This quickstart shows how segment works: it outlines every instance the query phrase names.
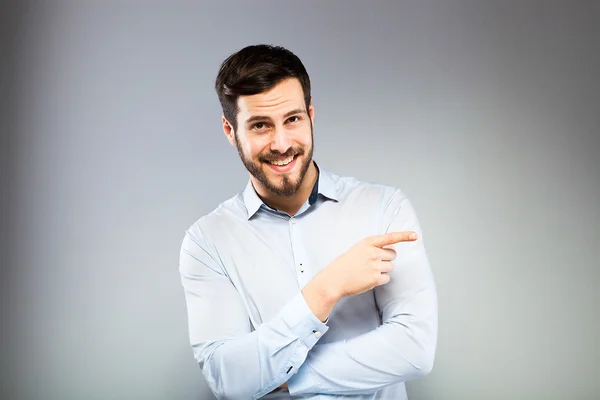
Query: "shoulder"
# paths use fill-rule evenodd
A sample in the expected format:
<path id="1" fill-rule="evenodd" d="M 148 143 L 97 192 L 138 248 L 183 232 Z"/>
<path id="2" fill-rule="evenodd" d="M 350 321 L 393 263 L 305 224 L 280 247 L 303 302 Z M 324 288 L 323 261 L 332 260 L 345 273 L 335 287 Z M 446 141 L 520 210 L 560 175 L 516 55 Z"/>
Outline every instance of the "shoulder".
<path id="1" fill-rule="evenodd" d="M 247 212 L 243 204 L 241 191 L 234 196 L 222 202 L 214 209 L 208 213 L 200 217 L 192 224 L 187 229 L 186 234 L 197 241 L 206 243 L 211 236 L 218 235 L 231 230 L 237 223 L 247 220 Z"/>
<path id="2" fill-rule="evenodd" d="M 397 205 L 407 198 L 403 191 L 398 187 L 374 181 L 360 180 L 351 176 L 341 176 L 331 172 L 326 172 L 336 187 L 336 191 L 341 201 L 356 202 L 364 204 L 365 203 L 383 208 L 387 208 L 390 206 Z"/>

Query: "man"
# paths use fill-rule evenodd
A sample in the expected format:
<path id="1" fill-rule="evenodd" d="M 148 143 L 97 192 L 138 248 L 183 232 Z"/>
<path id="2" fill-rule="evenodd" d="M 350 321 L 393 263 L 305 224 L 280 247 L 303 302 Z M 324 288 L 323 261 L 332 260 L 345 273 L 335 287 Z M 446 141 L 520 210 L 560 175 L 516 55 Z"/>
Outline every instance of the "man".
<path id="1" fill-rule="evenodd" d="M 426 376 L 433 366 L 437 337 L 437 294 L 417 218 L 409 200 L 399 189 L 338 176 L 322 169 L 312 160 L 314 109 L 312 105 L 309 76 L 299 58 L 282 47 L 259 45 L 247 47 L 225 59 L 216 78 L 216 89 L 223 109 L 222 126 L 230 145 L 235 146 L 250 177 L 247 188 L 192 225 L 186 232 L 180 252 L 180 271 L 186 299 L 191 346 L 209 387 L 219 399 L 300 398 L 406 399 L 405 381 Z"/>

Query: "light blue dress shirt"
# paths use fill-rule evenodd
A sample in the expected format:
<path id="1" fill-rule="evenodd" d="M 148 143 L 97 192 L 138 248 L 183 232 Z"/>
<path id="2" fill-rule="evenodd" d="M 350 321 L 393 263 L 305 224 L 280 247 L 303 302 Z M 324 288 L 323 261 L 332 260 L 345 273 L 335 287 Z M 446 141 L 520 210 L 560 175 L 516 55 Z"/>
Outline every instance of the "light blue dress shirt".
<path id="1" fill-rule="evenodd" d="M 406 399 L 405 381 L 425 376 L 432 370 L 437 340 L 437 294 L 418 219 L 410 202 L 400 190 L 384 185 L 362 182 L 350 177 L 341 177 L 321 169 L 312 195 L 295 216 L 274 210 L 261 201 L 250 182 L 245 189 L 196 222 L 187 230 L 181 247 L 179 268 L 185 295 L 191 346 L 209 387 L 219 399 L 325 399 Z M 397 253 L 390 283 L 356 296 L 342 298 L 324 324 L 309 309 L 300 291 L 315 275 L 354 244 L 368 236 L 381 234 L 389 231 L 417 231 L 419 240 L 395 244 Z M 286 381 L 289 389 L 271 393 Z"/>

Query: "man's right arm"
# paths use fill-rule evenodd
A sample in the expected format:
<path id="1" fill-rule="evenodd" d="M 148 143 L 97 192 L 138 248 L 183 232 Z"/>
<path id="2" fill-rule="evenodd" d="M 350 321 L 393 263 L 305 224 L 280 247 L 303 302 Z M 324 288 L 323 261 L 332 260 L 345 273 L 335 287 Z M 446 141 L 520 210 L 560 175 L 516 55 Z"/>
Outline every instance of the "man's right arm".
<path id="1" fill-rule="evenodd" d="M 298 293 L 291 301 L 284 305 L 275 318 L 259 326 L 253 331 L 242 299 L 230 280 L 225 274 L 219 259 L 207 244 L 197 223 L 186 232 L 181 248 L 179 269 L 186 300 L 190 341 L 194 355 L 200 366 L 208 386 L 219 399 L 259 398 L 272 391 L 288 380 L 300 367 L 305 360 L 309 351 L 328 328 L 312 312 L 302 294 Z"/>

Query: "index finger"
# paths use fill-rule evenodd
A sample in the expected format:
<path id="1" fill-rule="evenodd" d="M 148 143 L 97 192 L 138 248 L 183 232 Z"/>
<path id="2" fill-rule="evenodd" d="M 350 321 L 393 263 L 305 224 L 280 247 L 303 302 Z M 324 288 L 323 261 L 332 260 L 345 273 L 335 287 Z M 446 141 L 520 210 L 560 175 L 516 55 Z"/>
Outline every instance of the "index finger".
<path id="1" fill-rule="evenodd" d="M 402 232 L 390 232 L 381 235 L 373 236 L 368 240 L 370 244 L 375 246 L 380 247 L 406 241 L 413 241 L 417 239 L 417 235 L 416 232 L 410 231 L 406 231 Z"/>

